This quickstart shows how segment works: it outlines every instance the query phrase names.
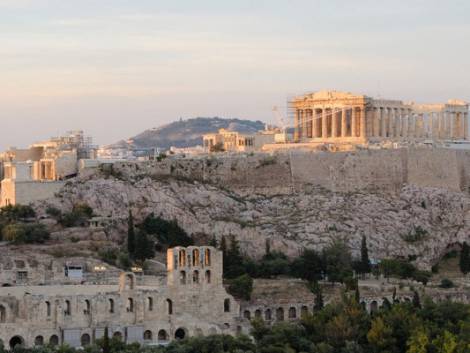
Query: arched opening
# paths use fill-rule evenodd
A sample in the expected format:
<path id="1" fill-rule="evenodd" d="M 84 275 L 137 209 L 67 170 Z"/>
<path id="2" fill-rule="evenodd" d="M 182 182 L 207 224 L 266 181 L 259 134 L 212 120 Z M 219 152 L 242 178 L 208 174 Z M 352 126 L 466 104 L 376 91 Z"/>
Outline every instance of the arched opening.
<path id="1" fill-rule="evenodd" d="M 193 283 L 194 283 L 198 284 L 199 282 L 199 271 L 195 270 L 193 273 Z"/>
<path id="2" fill-rule="evenodd" d="M 70 316 L 71 314 L 71 304 L 69 300 L 66 300 L 65 303 L 65 308 L 64 315 L 66 316 Z"/>
<path id="3" fill-rule="evenodd" d="M 211 266 L 211 253 L 210 249 L 205 249 L 205 251 L 204 262 L 205 266 Z"/>
<path id="4" fill-rule="evenodd" d="M 153 311 L 153 299 L 152 297 L 148 297 L 147 299 L 147 303 L 148 309 L 149 311 Z"/>
<path id="5" fill-rule="evenodd" d="M 46 301 L 45 303 L 46 309 L 46 313 L 47 317 L 50 317 L 51 315 L 51 305 L 49 301 Z"/>
<path id="6" fill-rule="evenodd" d="M 89 334 L 86 333 L 81 336 L 81 341 L 80 339 L 81 345 L 82 347 L 86 347 L 86 346 L 90 345 L 91 341 L 91 338 Z"/>
<path id="7" fill-rule="evenodd" d="M 284 319 L 284 309 L 281 307 L 276 310 L 276 320 L 279 321 L 283 321 Z"/>
<path id="8" fill-rule="evenodd" d="M 290 307 L 289 310 L 288 315 L 290 319 L 295 319 L 297 316 L 296 308 L 294 307 Z"/>
<path id="9" fill-rule="evenodd" d="M 119 331 L 117 331 L 113 333 L 113 337 L 118 339 L 121 340 L 122 340 L 122 336 L 123 337 L 121 332 Z"/>
<path id="10" fill-rule="evenodd" d="M 376 302 L 375 300 L 371 302 L 370 307 L 370 311 L 373 312 L 377 311 L 378 309 L 378 305 L 377 300 Z"/>
<path id="11" fill-rule="evenodd" d="M 262 316 L 261 310 L 259 309 L 258 308 L 255 312 L 255 318 L 261 318 Z"/>
<path id="12" fill-rule="evenodd" d="M 135 275 L 132 273 L 122 273 L 120 276 L 119 283 L 119 287 L 120 291 L 133 290 L 134 290 L 135 286 Z"/>
<path id="13" fill-rule="evenodd" d="M 59 345 L 59 337 L 56 335 L 52 335 L 49 340 L 49 344 L 52 346 L 56 346 Z"/>
<path id="14" fill-rule="evenodd" d="M 230 312 L 231 308 L 230 310 L 230 298 L 229 300 L 228 298 L 224 300 L 224 312 Z"/>
<path id="15" fill-rule="evenodd" d="M 167 311 L 168 315 L 172 315 L 173 313 L 173 304 L 171 300 L 169 299 L 166 300 L 167 306 Z"/>
<path id="16" fill-rule="evenodd" d="M 162 329 L 163 330 L 159 330 L 158 335 L 158 341 L 160 342 L 164 342 L 168 341 L 169 337 L 167 332 L 166 331 Z"/>
<path id="17" fill-rule="evenodd" d="M 307 316 L 308 314 L 308 307 L 304 305 L 304 306 L 301 307 L 301 317 L 303 318 Z"/>
<path id="18" fill-rule="evenodd" d="M 20 347 L 24 346 L 24 339 L 20 336 L 15 336 L 11 338 L 9 342 L 10 348 L 13 349 L 16 347 Z"/>
<path id="19" fill-rule="evenodd" d="M 85 315 L 89 315 L 91 312 L 91 304 L 89 300 L 85 300 L 85 306 L 84 313 Z"/>
<path id="20" fill-rule="evenodd" d="M 251 318 L 251 314 L 249 310 L 245 310 L 243 313 L 243 317 L 246 319 L 250 320 Z"/>
<path id="21" fill-rule="evenodd" d="M 127 312 L 133 312 L 134 310 L 134 302 L 133 298 L 128 298 L 127 305 Z"/>
<path id="22" fill-rule="evenodd" d="M 271 309 L 266 309 L 265 314 L 265 320 L 268 321 L 272 320 L 272 314 Z"/>
<path id="23" fill-rule="evenodd" d="M 151 341 L 153 336 L 151 331 L 150 330 L 146 330 L 143 335 L 143 339 L 146 341 Z"/>
<path id="24" fill-rule="evenodd" d="M 362 302 L 361 300 L 360 305 L 364 311 L 365 309 L 366 311 L 366 304 L 363 300 Z"/>
<path id="25" fill-rule="evenodd" d="M 178 328 L 175 332 L 175 339 L 180 340 L 184 339 L 186 335 L 185 329 L 181 328 Z"/>
<path id="26" fill-rule="evenodd" d="M 208 269 L 205 273 L 205 282 L 209 284 L 211 283 L 211 271 L 209 270 Z"/>
<path id="27" fill-rule="evenodd" d="M 109 311 L 109 313 L 114 313 L 114 300 L 110 298 L 108 301 Z"/>
<path id="28" fill-rule="evenodd" d="M 184 250 L 180 250 L 179 253 L 179 267 L 185 267 L 186 265 L 186 251 Z"/>
<path id="29" fill-rule="evenodd" d="M 34 345 L 37 346 L 43 346 L 44 344 L 44 337 L 40 335 L 35 337 Z"/>
<path id="30" fill-rule="evenodd" d="M 186 285 L 186 272 L 184 271 L 180 271 L 180 284 L 184 285 L 185 283 Z"/>
<path id="31" fill-rule="evenodd" d="M 6 308 L 2 305 L 0 305 L 0 323 L 5 323 L 6 321 Z"/>
<path id="32" fill-rule="evenodd" d="M 193 266 L 199 266 L 200 264 L 200 254 L 199 249 L 194 249 L 192 253 L 192 256 Z"/>

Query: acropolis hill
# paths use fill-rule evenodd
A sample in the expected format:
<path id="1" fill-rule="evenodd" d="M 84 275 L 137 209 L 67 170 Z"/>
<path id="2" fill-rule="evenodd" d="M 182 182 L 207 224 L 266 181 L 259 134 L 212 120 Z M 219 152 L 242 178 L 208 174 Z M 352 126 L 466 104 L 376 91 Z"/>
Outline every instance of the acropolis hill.
<path id="1" fill-rule="evenodd" d="M 167 158 L 159 161 L 135 163 L 118 163 L 83 173 L 78 179 L 69 182 L 51 203 L 63 209 L 70 209 L 75 202 L 86 201 L 98 214 L 126 220 L 128 208 L 132 209 L 137 219 L 153 212 L 167 219 L 176 219 L 187 232 L 194 235 L 209 234 L 218 237 L 234 234 L 242 243 L 243 249 L 253 256 L 262 255 L 266 239 L 270 239 L 273 247 L 294 256 L 305 246 L 320 249 L 334 239 L 344 239 L 354 250 L 358 250 L 361 237 L 366 234 L 373 258 L 416 255 L 419 266 L 428 268 L 445 254 L 452 245 L 467 240 L 470 232 L 470 199 L 468 192 L 470 173 L 470 152 L 439 148 L 410 148 L 333 153 L 292 151 L 288 153 L 220 156 L 193 158 Z M 417 229 L 424 229 L 426 234 L 421 240 L 409 241 Z M 125 221 L 119 232 L 125 232 Z"/>

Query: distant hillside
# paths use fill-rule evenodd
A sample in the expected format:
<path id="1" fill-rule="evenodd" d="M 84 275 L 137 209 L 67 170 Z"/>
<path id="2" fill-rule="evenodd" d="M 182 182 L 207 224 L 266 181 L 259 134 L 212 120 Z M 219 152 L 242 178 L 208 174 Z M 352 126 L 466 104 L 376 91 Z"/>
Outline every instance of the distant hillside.
<path id="1" fill-rule="evenodd" d="M 217 117 L 209 118 L 199 117 L 190 119 L 177 121 L 160 127 L 147 130 L 132 138 L 134 147 L 139 148 L 157 147 L 166 149 L 172 146 L 181 147 L 189 147 L 198 145 L 202 145 L 202 135 L 207 133 L 216 132 L 221 128 L 249 134 L 264 129 L 264 123 L 260 121 L 256 121 L 235 119 L 225 119 Z"/>

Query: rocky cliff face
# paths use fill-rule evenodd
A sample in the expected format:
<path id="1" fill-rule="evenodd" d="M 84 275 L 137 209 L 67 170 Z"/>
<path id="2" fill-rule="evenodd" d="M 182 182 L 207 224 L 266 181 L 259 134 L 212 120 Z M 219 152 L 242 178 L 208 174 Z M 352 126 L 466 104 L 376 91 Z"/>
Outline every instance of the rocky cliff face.
<path id="1" fill-rule="evenodd" d="M 268 192 L 261 186 L 257 188 L 250 187 L 251 192 L 247 192 L 217 179 L 199 178 L 193 169 L 194 179 L 188 165 L 184 167 L 188 174 L 184 177 L 175 172 L 174 164 L 182 161 L 171 161 L 170 174 L 152 172 L 138 164 L 116 167 L 111 171 L 102 170 L 90 173 L 68 183 L 57 198 L 49 202 L 70 209 L 74 203 L 86 201 L 99 215 L 126 219 L 130 207 L 138 221 L 152 212 L 167 219 L 176 219 L 189 234 L 205 234 L 219 238 L 233 234 L 240 240 L 243 249 L 252 256 L 263 256 L 266 238 L 270 240 L 272 248 L 280 250 L 292 256 L 297 255 L 303 247 L 321 248 L 337 239 L 342 239 L 348 243 L 353 251 L 359 252 L 361 236 L 367 236 L 371 258 L 402 257 L 416 258 L 419 267 L 428 268 L 437 261 L 454 245 L 470 240 L 470 197 L 464 192 L 441 187 L 430 187 L 405 183 L 399 186 L 394 184 L 393 192 L 368 188 L 344 190 L 333 190 L 314 183 L 302 188 L 292 187 L 279 188 L 278 193 Z M 250 173 L 262 180 L 274 170 L 287 168 L 284 160 L 268 161 L 264 157 L 256 162 L 253 170 L 240 172 L 242 174 Z M 271 175 L 269 182 L 276 185 L 276 181 Z M 126 234 L 124 223 L 122 235 Z M 206 165 L 207 160 L 199 160 Z"/>

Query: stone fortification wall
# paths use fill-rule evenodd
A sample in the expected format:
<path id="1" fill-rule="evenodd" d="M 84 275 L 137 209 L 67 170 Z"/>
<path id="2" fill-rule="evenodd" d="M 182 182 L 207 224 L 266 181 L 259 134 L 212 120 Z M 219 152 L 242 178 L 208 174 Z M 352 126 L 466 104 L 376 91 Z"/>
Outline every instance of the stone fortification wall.
<path id="1" fill-rule="evenodd" d="M 352 192 L 360 190 L 369 190 L 387 192 L 399 192 L 405 183 L 421 187 L 430 187 L 443 188 L 455 191 L 468 190 L 470 175 L 470 151 L 455 150 L 440 148 L 412 148 L 410 149 L 364 150 L 349 152 L 318 152 L 292 151 L 288 153 L 216 156 L 181 159 L 168 158 L 159 161 L 136 164 L 128 163 L 118 163 L 113 166 L 115 173 L 125 174 L 126 176 L 149 175 L 156 179 L 172 176 L 177 178 L 197 180 L 214 184 L 246 195 L 254 192 L 268 195 L 283 194 L 313 186 L 320 187 L 337 192 Z"/>

